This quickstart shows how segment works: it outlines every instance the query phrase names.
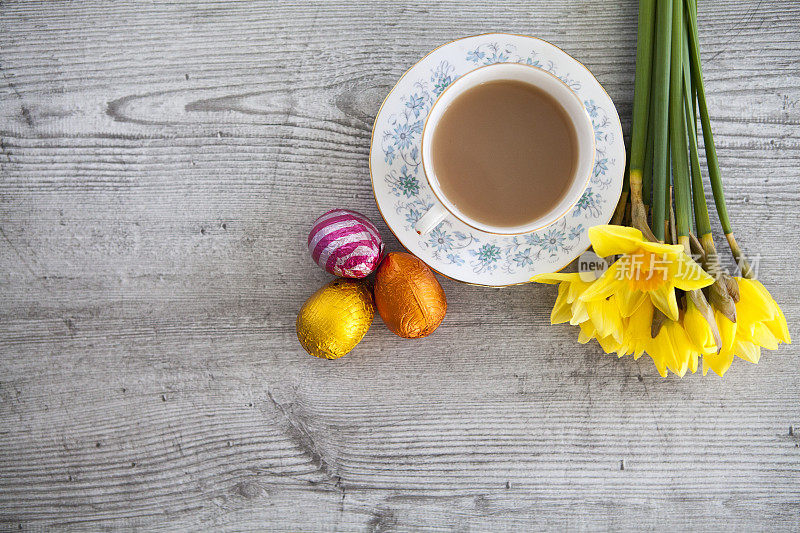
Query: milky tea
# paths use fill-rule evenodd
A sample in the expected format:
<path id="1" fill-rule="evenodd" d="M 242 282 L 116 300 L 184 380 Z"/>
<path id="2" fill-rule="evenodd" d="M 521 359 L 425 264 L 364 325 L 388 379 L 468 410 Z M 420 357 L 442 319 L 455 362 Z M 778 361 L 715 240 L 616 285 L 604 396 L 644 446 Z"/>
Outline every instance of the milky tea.
<path id="1" fill-rule="evenodd" d="M 564 197 L 575 179 L 578 163 L 578 142 L 575 128 L 566 111 L 553 97 L 535 86 L 517 80 L 494 80 L 472 87 L 456 97 L 444 111 L 434 132 L 431 146 L 433 169 L 442 192 L 464 215 L 484 224 L 497 227 L 511 227 L 525 225 L 551 212 Z"/>

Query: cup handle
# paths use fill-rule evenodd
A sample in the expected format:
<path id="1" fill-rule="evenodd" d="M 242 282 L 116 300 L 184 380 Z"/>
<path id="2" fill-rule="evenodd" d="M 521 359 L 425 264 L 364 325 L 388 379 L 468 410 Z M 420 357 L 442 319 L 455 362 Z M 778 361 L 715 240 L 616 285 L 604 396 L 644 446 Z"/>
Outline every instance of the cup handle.
<path id="1" fill-rule="evenodd" d="M 415 226 L 415 231 L 420 235 L 425 235 L 434 229 L 443 221 L 447 214 L 447 212 L 441 205 L 434 205 L 418 220 Z"/>

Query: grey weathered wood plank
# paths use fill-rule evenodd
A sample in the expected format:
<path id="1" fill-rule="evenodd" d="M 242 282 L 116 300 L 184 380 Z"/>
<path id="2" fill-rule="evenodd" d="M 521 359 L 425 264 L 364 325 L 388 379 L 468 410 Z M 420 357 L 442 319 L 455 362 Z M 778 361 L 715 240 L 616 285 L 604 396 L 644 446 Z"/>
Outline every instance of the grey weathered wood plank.
<path id="1" fill-rule="evenodd" d="M 457 37 L 494 30 L 537 35 L 564 48 L 593 70 L 617 104 L 627 131 L 630 116 L 635 48 L 635 2 L 350 2 L 0 3 L 0 528 L 294 530 L 767 529 L 800 529 L 800 413 L 797 348 L 765 354 L 757 367 L 738 360 L 723 381 L 711 376 L 661 380 L 648 361 L 617 360 L 576 342 L 573 328 L 547 326 L 553 290 L 531 285 L 493 291 L 442 280 L 450 304 L 447 318 L 435 335 L 415 342 L 395 338 L 378 320 L 353 354 L 333 363 L 305 355 L 294 337 L 294 315 L 306 297 L 329 278 L 308 259 L 304 244 L 310 221 L 330 207 L 352 207 L 373 217 L 393 250 L 398 250 L 372 199 L 367 164 L 372 120 L 384 96 L 402 72 L 433 47 Z M 701 2 L 701 36 L 712 116 L 734 224 L 741 244 L 762 258 L 762 279 L 783 306 L 795 337 L 800 310 L 800 276 L 796 267 L 800 170 L 800 2 Z"/>

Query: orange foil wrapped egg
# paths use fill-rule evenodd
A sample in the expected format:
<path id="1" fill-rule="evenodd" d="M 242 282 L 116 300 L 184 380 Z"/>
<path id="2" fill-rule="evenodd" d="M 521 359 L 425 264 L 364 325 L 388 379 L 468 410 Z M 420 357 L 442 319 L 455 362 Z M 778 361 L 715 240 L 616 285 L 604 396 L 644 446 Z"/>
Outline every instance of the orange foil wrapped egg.
<path id="1" fill-rule="evenodd" d="M 337 359 L 347 354 L 360 342 L 368 330 L 374 318 L 374 307 L 372 295 L 368 283 L 361 280 L 339 278 L 330 282 L 310 296 L 299 311 L 296 322 L 297 337 L 305 350 L 313 356 L 330 359 Z"/>
<path id="2" fill-rule="evenodd" d="M 439 326 L 445 316 L 447 304 L 444 291 L 430 268 L 415 256 L 407 253 L 388 253 L 377 269 L 374 288 L 375 305 L 386 326 L 394 333 L 405 338 L 419 338 L 427 336 Z"/>

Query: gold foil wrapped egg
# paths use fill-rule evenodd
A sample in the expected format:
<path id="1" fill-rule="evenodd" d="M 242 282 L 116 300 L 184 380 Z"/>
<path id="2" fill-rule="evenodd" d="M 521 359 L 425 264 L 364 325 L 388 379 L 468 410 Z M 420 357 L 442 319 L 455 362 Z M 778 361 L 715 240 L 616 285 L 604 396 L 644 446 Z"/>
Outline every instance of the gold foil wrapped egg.
<path id="1" fill-rule="evenodd" d="M 369 285 L 363 281 L 352 279 L 335 279 L 318 290 L 307 300 L 299 311 L 296 323 L 297 336 L 304 349 L 313 356 L 330 359 L 337 359 L 347 354 L 359 343 L 369 329 L 374 317 L 374 305 Z"/>
<path id="2" fill-rule="evenodd" d="M 430 268 L 419 259 L 409 253 L 388 253 L 376 271 L 374 291 L 376 308 L 387 327 L 398 336 L 409 338 L 419 338 L 427 336 L 439 326 L 445 315 L 447 306 L 444 291 Z"/>

